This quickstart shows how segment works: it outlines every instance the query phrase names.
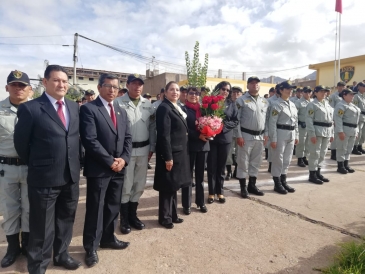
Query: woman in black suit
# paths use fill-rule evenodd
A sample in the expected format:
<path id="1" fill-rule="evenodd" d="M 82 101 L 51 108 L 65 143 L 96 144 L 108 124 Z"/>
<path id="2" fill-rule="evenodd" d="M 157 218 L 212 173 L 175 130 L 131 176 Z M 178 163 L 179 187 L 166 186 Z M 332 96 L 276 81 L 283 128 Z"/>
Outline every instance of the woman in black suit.
<path id="1" fill-rule="evenodd" d="M 222 132 L 214 137 L 214 138 L 210 143 L 210 150 L 208 154 L 207 165 L 209 197 L 208 198 L 208 204 L 213 203 L 216 195 L 221 203 L 225 203 L 225 200 L 223 188 L 225 167 L 233 136 L 233 130 L 238 124 L 238 110 L 231 98 L 231 83 L 223 81 L 216 86 L 215 90 L 219 90 L 219 95 L 225 97 L 225 112 L 224 110 L 225 117 L 223 121 L 224 126 Z"/>
<path id="2" fill-rule="evenodd" d="M 173 223 L 180 223 L 184 221 L 177 216 L 177 190 L 183 187 L 187 187 L 191 185 L 191 181 L 189 163 L 188 140 L 188 127 L 185 120 L 186 115 L 177 104 L 180 93 L 179 87 L 176 82 L 169 82 L 166 87 L 164 95 L 165 99 L 158 107 L 156 113 L 156 128 L 157 132 L 156 153 L 156 164 L 153 188 L 159 192 L 159 223 L 166 228 L 170 229 L 174 227 Z"/>
<path id="3" fill-rule="evenodd" d="M 193 181 L 193 171 L 195 166 L 195 190 L 196 194 L 195 203 L 199 207 L 201 212 L 205 213 L 208 211 L 204 201 L 204 171 L 206 159 L 206 156 L 209 150 L 209 142 L 204 135 L 199 132 L 196 127 L 196 121 L 201 116 L 199 100 L 200 93 L 198 91 L 195 87 L 188 87 L 187 100 L 183 109 L 186 112 L 187 116 L 186 120 L 189 128 L 188 134 L 189 144 L 190 166 L 191 181 Z M 188 216 L 191 212 L 191 202 L 192 186 L 182 188 L 182 198 L 183 212 Z"/>

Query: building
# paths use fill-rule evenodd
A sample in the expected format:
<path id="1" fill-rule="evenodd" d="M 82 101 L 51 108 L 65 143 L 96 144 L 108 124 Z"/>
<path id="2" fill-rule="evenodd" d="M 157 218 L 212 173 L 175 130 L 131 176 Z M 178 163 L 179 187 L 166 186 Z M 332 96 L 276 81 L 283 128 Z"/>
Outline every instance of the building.
<path id="1" fill-rule="evenodd" d="M 352 85 L 353 81 L 359 82 L 365 80 L 365 55 L 362 55 L 353 57 L 341 59 L 340 64 L 340 76 L 335 80 L 335 68 L 334 61 L 330 61 L 316 64 L 309 65 L 309 69 L 316 70 L 317 74 L 316 85 L 324 85 L 326 86 L 335 87 L 338 81 L 343 81 Z"/>
<path id="2" fill-rule="evenodd" d="M 148 93 L 152 95 L 153 97 L 160 93 L 161 89 L 165 87 L 168 82 L 173 81 L 174 81 L 178 83 L 183 80 L 187 80 L 187 75 L 182 74 L 170 73 L 165 73 L 159 74 L 155 71 L 152 75 L 148 73 L 148 69 L 146 74 L 151 76 L 147 77 L 144 81 L 145 85 L 144 83 L 143 93 Z"/>

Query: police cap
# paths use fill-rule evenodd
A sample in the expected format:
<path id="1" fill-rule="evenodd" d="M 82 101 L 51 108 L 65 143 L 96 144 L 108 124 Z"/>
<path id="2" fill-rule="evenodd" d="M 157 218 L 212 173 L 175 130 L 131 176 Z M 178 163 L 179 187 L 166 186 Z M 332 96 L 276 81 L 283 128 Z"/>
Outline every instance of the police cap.
<path id="1" fill-rule="evenodd" d="M 16 70 L 12 71 L 11 71 L 7 78 L 7 84 L 14 83 L 18 82 L 29 86 L 30 84 L 30 80 L 27 74 L 23 72 Z"/>

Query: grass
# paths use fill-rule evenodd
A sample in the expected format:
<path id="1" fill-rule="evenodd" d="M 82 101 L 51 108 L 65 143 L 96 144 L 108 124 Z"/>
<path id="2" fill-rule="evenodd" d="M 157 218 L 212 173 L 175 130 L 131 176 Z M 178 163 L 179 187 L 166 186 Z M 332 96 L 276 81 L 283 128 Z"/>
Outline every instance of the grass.
<path id="1" fill-rule="evenodd" d="M 363 241 L 357 242 L 353 241 L 339 244 L 340 248 L 341 248 L 339 254 L 335 256 L 334 264 L 327 268 L 321 270 L 322 273 L 331 274 L 365 274 L 365 239 L 361 240 Z"/>

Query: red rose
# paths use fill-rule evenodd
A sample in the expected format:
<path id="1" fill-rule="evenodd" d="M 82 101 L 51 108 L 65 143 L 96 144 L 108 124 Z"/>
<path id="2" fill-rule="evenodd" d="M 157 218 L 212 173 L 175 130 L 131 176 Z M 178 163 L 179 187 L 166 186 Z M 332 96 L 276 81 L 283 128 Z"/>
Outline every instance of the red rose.
<path id="1" fill-rule="evenodd" d="M 213 97 L 209 96 L 204 97 L 206 98 L 206 103 L 210 104 L 212 102 L 212 98 Z"/>
<path id="2" fill-rule="evenodd" d="M 202 106 L 202 108 L 207 109 L 208 108 L 208 104 L 203 103 Z"/>
<path id="3" fill-rule="evenodd" d="M 224 99 L 224 97 L 219 95 L 217 97 L 219 101 L 225 100 Z"/>
<path id="4" fill-rule="evenodd" d="M 211 105 L 211 109 L 215 111 L 216 110 L 219 108 L 218 104 L 214 104 L 216 103 L 212 104 Z"/>
<path id="5" fill-rule="evenodd" d="M 202 100 L 202 103 L 206 104 L 210 103 L 208 101 L 208 96 L 204 96 Z"/>
<path id="6" fill-rule="evenodd" d="M 220 99 L 216 96 L 214 96 L 213 98 L 212 96 L 212 101 L 213 103 L 217 103 L 219 100 Z"/>

